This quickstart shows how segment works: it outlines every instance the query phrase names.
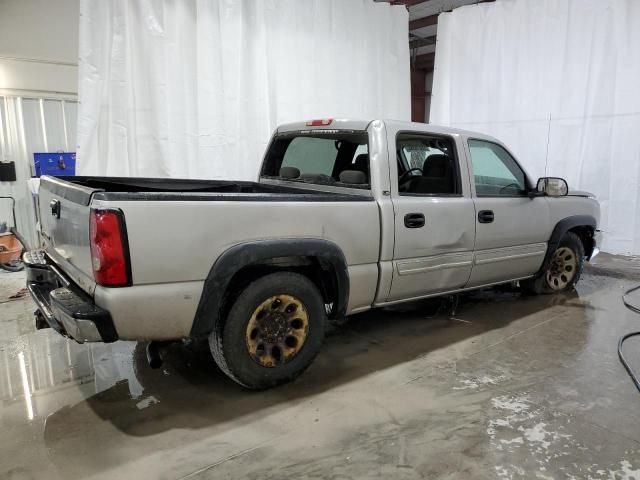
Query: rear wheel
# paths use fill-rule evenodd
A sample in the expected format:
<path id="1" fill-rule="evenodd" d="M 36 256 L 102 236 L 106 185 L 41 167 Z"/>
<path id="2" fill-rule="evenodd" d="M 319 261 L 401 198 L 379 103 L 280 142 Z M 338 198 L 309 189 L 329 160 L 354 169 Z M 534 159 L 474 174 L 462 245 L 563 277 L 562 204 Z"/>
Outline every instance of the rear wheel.
<path id="1" fill-rule="evenodd" d="M 579 280 L 584 264 L 585 251 L 581 239 L 574 233 L 568 232 L 563 237 L 548 263 L 545 270 L 536 277 L 532 279 L 521 281 L 521 287 L 528 292 L 538 294 L 545 294 L 556 293 L 571 290 Z"/>
<path id="2" fill-rule="evenodd" d="M 248 285 L 236 299 L 224 322 L 211 334 L 209 341 L 214 360 L 227 375 L 242 386 L 252 389 L 264 389 L 290 381 L 302 373 L 312 362 L 319 350 L 323 341 L 326 321 L 325 304 L 316 286 L 305 276 L 291 272 L 279 272 L 262 277 Z"/>

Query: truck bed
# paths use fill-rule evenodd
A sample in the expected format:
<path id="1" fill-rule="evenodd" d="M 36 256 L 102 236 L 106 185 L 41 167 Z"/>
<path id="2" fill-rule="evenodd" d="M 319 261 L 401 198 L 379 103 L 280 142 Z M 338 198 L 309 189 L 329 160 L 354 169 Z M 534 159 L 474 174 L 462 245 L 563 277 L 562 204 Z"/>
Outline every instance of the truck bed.
<path id="1" fill-rule="evenodd" d="M 370 191 L 350 192 L 321 191 L 317 185 L 288 186 L 271 183 L 104 177 L 45 177 L 41 179 L 39 200 L 42 236 L 46 253 L 97 305 L 112 313 L 120 339 L 138 338 L 148 326 L 135 319 L 152 318 L 156 325 L 152 339 L 167 339 L 188 336 L 205 280 L 217 258 L 234 245 L 255 241 L 273 240 L 322 239 L 338 245 L 344 254 L 353 286 L 349 295 L 349 310 L 356 310 L 370 306 L 376 290 L 380 241 L 380 222 L 378 206 Z M 90 212 L 92 208 L 121 210 L 124 216 L 133 285 L 125 288 L 112 288 L 96 285 L 93 273 L 89 234 Z M 136 298 L 146 298 L 144 303 L 135 302 Z M 57 213 L 52 211 L 52 205 L 58 205 Z"/>
<path id="2" fill-rule="evenodd" d="M 42 181 L 50 192 L 61 197 L 83 205 L 88 205 L 91 199 L 102 200 L 218 200 L 283 201 L 289 200 L 300 201 L 359 201 L 371 199 L 370 192 L 366 191 L 356 193 L 342 192 L 338 193 L 318 190 L 316 186 L 301 183 L 299 187 L 269 184 L 247 181 L 198 180 L 153 178 L 111 177 L 79 177 L 42 177 Z"/>

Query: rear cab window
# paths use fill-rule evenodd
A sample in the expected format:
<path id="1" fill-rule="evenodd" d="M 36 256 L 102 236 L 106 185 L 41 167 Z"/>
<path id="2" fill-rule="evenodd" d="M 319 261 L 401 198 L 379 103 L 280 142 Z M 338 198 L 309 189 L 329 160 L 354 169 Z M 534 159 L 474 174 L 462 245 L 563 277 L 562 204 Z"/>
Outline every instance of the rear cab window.
<path id="1" fill-rule="evenodd" d="M 351 188 L 370 189 L 370 176 L 368 148 L 368 135 L 366 131 L 336 131 L 308 130 L 310 131 L 287 132 L 276 136 L 272 142 L 264 162 L 261 175 L 264 178 L 315 184 L 342 186 Z"/>

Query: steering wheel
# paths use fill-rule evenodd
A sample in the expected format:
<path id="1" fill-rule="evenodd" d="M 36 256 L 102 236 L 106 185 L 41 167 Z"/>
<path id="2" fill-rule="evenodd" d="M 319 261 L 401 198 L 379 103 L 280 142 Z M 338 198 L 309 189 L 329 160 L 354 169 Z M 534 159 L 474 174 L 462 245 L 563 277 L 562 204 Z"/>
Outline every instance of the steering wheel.
<path id="1" fill-rule="evenodd" d="M 399 178 L 398 182 L 399 184 L 403 184 L 406 180 L 406 178 L 411 172 L 415 171 L 419 171 L 422 176 L 422 169 L 418 168 L 411 168 L 402 174 Z"/>
<path id="2" fill-rule="evenodd" d="M 504 186 L 500 188 L 499 193 L 502 194 L 504 190 L 505 190 L 511 187 L 515 187 L 519 189 L 518 190 L 520 189 L 520 184 L 518 183 L 511 183 L 509 184 Z"/>

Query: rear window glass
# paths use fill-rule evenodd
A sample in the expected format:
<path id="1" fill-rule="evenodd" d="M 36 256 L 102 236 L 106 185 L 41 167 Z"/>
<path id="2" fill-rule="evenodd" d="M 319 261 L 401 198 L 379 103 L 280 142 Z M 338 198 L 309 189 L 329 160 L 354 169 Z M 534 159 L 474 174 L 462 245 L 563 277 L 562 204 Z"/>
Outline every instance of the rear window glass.
<path id="1" fill-rule="evenodd" d="M 266 157 L 261 175 L 267 178 L 275 178 L 284 180 L 318 184 L 344 186 L 352 188 L 370 188 L 369 170 L 368 139 L 367 132 L 338 132 L 324 133 L 314 132 L 308 133 L 296 132 L 279 135 L 273 141 Z"/>
<path id="2" fill-rule="evenodd" d="M 337 151 L 334 140 L 323 138 L 297 137 L 290 142 L 285 152 L 281 166 L 284 167 L 294 167 L 300 169 L 301 173 L 316 173 L 331 176 L 336 159 Z"/>

